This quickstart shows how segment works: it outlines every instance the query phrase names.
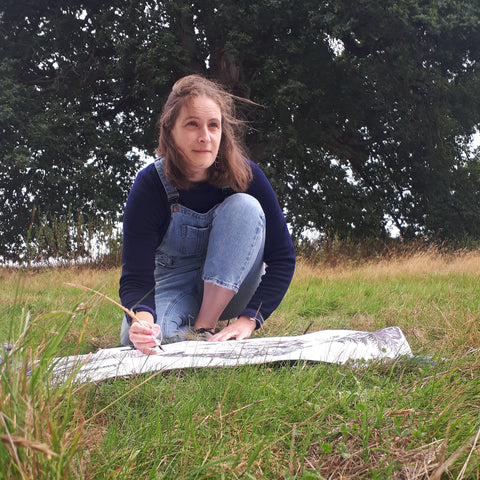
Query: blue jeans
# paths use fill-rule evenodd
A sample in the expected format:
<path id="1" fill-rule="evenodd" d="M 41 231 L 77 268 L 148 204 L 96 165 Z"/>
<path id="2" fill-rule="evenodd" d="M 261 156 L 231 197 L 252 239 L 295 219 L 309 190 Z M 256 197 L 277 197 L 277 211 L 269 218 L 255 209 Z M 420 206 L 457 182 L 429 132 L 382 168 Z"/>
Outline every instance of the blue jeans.
<path id="1" fill-rule="evenodd" d="M 205 214 L 199 214 L 179 204 L 171 205 L 171 221 L 162 243 L 157 249 L 155 255 L 155 300 L 157 317 L 156 322 L 160 325 L 163 341 L 184 341 L 186 331 L 192 327 L 198 314 L 203 296 L 203 282 L 209 282 L 235 292 L 234 296 L 221 315 L 220 319 L 236 318 L 246 306 L 256 290 L 265 271 L 263 257 L 265 238 L 265 216 L 259 202 L 253 197 L 244 193 L 237 193 L 228 197 L 221 203 Z M 125 345 L 129 344 L 128 333 L 129 325 L 124 317 L 121 332 L 121 342 Z"/>

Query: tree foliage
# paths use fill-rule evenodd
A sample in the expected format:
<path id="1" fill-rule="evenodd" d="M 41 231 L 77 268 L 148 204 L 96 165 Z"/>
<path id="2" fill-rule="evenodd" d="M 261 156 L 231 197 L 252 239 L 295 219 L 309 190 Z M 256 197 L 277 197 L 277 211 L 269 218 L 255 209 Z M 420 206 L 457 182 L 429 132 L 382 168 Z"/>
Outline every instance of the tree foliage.
<path id="1" fill-rule="evenodd" d="M 140 161 L 137 151 L 151 153 L 156 143 L 155 121 L 166 96 L 176 78 L 195 72 L 220 80 L 234 93 L 247 97 L 264 106 L 244 112 L 252 124 L 247 139 L 252 158 L 263 167 L 273 183 L 296 235 L 309 227 L 344 239 L 386 235 L 388 218 L 402 234 L 438 237 L 480 236 L 480 198 L 479 155 L 467 151 L 471 136 L 480 122 L 480 6 L 476 0 L 384 0 L 289 1 L 285 0 L 164 1 L 148 0 L 72 0 L 24 1 L 3 0 L 0 10 L 0 195 L 5 199 L 0 213 L 0 256 L 17 258 L 31 221 L 34 227 L 67 215 L 101 219 L 118 218 Z"/>

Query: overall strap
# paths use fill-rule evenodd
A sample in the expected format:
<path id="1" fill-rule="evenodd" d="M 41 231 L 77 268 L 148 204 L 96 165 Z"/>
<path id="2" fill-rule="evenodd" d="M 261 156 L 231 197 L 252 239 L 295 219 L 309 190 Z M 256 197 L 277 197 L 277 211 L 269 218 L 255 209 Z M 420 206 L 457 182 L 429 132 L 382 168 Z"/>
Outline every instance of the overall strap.
<path id="1" fill-rule="evenodd" d="M 170 184 L 167 179 L 165 174 L 164 167 L 164 158 L 160 157 L 155 160 L 154 164 L 157 172 L 162 183 L 164 187 L 170 204 L 174 204 L 178 202 L 179 196 L 177 189 Z"/>

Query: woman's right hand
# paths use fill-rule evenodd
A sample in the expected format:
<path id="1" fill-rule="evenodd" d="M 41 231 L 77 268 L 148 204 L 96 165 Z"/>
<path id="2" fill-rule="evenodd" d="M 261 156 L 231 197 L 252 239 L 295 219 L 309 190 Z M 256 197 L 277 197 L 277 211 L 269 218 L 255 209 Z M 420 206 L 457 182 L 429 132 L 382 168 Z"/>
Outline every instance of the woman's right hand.
<path id="1" fill-rule="evenodd" d="M 158 349 L 156 347 L 157 338 L 160 333 L 160 326 L 154 323 L 153 316 L 148 312 L 137 312 L 136 315 L 139 321 L 133 321 L 130 327 L 129 334 L 129 338 L 135 348 L 145 354 L 149 355 L 158 353 Z"/>

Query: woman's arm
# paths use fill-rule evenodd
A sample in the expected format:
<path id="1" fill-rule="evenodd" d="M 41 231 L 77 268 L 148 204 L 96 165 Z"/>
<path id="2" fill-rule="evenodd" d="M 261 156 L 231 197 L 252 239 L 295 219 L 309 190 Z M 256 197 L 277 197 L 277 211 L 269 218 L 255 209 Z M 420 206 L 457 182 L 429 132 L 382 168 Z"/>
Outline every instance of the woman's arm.
<path id="1" fill-rule="evenodd" d="M 295 253 L 291 237 L 284 216 L 272 187 L 259 167 L 252 164 L 254 178 L 247 192 L 259 200 L 266 216 L 266 234 L 264 254 L 264 261 L 266 265 L 266 271 L 256 292 L 245 309 L 241 312 L 240 316 L 256 318 L 258 329 L 278 306 L 283 298 L 291 282 L 295 267 Z"/>
<path id="2" fill-rule="evenodd" d="M 134 311 L 147 311 L 155 318 L 154 283 L 155 250 L 166 231 L 170 218 L 168 203 L 164 189 L 152 163 L 139 173 L 131 189 L 124 212 L 123 230 L 122 273 L 119 292 L 122 305 Z"/>

